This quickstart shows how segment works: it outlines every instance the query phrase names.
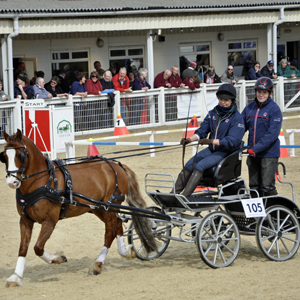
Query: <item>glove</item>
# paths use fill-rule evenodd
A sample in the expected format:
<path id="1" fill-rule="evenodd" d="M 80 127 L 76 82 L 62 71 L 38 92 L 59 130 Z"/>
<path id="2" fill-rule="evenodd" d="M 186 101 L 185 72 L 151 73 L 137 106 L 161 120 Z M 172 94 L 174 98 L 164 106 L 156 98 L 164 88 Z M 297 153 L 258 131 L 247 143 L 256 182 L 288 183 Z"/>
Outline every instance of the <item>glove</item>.
<path id="1" fill-rule="evenodd" d="M 199 143 L 202 145 L 209 145 L 213 144 L 213 139 L 210 139 L 205 138 L 201 139 Z"/>
<path id="2" fill-rule="evenodd" d="M 187 137 L 188 138 L 182 138 L 180 142 L 181 145 L 185 145 L 191 143 L 192 142 L 191 139 Z"/>
<path id="3" fill-rule="evenodd" d="M 249 156 L 255 156 L 255 151 L 254 153 L 253 149 L 247 149 L 247 154 L 248 152 Z"/>

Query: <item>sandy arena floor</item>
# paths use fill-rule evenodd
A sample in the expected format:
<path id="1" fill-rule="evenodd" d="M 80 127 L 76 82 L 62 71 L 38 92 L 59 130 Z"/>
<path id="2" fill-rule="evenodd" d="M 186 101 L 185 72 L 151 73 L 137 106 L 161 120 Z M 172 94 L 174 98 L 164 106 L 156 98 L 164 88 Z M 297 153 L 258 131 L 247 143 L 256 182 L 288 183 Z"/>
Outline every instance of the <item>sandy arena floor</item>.
<path id="1" fill-rule="evenodd" d="M 34 254 L 33 247 L 39 233 L 40 225 L 35 223 L 32 239 L 27 256 L 27 266 L 23 280 L 23 286 L 18 288 L 5 288 L 6 279 L 13 274 L 16 264 L 20 237 L 19 228 L 19 217 L 16 210 L 15 192 L 6 185 L 4 165 L 0 168 L 1 188 L 0 210 L 2 214 L 0 221 L 0 299 L 9 300 L 24 299 L 28 300 L 49 299 L 68 299 L 72 300 L 91 299 L 120 299 L 124 300 L 145 299 L 270 299 L 299 299 L 299 279 L 300 257 L 299 251 L 290 261 L 278 263 L 270 261 L 261 254 L 256 244 L 254 236 L 241 236 L 241 246 L 238 256 L 230 267 L 219 269 L 211 269 L 201 260 L 196 245 L 188 243 L 171 242 L 166 252 L 158 259 L 146 262 L 135 259 L 129 261 L 119 256 L 116 242 L 114 242 L 108 254 L 102 274 L 98 276 L 89 276 L 87 272 L 89 267 L 98 256 L 103 246 L 104 224 L 91 214 L 86 214 L 81 217 L 60 221 L 46 246 L 47 251 L 53 253 L 59 249 L 64 251 L 69 262 L 61 265 L 48 265 Z M 149 172 L 169 173 L 176 176 L 181 169 L 182 149 L 159 153 L 153 159 L 149 155 L 126 158 L 120 160 L 136 172 L 142 192 L 148 205 L 154 205 L 144 192 L 144 175 Z M 300 179 L 299 174 L 300 150 L 296 149 L 296 157 L 282 158 L 287 170 L 287 180 L 292 181 L 295 187 L 296 201 L 300 206 Z M 182 132 L 154 136 L 156 141 L 173 142 L 180 141 Z M 292 199 L 291 186 L 277 183 L 278 193 Z M 299 129 L 299 119 L 291 119 L 283 121 L 283 129 Z M 110 146 L 104 146 L 98 150 L 102 154 L 123 149 Z M 122 141 L 149 141 L 148 136 L 123 138 Z M 86 155 L 88 146 L 76 146 L 76 155 Z M 248 183 L 247 169 L 244 157 L 242 175 Z M 300 145 L 300 134 L 295 134 L 295 144 Z M 191 149 L 187 149 L 185 158 L 186 162 L 191 155 Z M 167 129 L 183 128 L 185 126 L 162 128 Z M 286 143 L 289 137 L 285 132 Z M 296 115 L 296 113 L 284 115 L 287 116 Z M 0 146 L 2 152 L 4 146 Z"/>

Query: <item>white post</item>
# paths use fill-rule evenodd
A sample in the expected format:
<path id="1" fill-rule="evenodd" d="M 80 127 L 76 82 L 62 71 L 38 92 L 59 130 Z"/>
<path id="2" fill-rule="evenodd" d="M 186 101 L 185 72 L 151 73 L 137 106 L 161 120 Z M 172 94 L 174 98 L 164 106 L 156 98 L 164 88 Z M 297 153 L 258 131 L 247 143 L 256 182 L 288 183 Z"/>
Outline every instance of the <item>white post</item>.
<path id="1" fill-rule="evenodd" d="M 154 88 L 154 68 L 153 51 L 153 45 L 152 34 L 152 30 L 149 30 L 147 34 L 147 48 L 148 68 L 148 81 L 152 88 Z"/>
<path id="2" fill-rule="evenodd" d="M 284 77 L 280 76 L 279 75 L 276 87 L 276 102 L 279 106 L 282 112 L 285 112 L 284 94 Z"/>
<path id="3" fill-rule="evenodd" d="M 160 87 L 160 92 L 158 96 L 158 111 L 159 121 L 160 125 L 165 125 L 165 97 L 164 88 L 162 87 Z"/>
<path id="4" fill-rule="evenodd" d="M 292 130 L 288 129 L 287 129 L 286 131 L 289 135 L 289 143 L 290 145 L 294 145 L 294 133 L 298 131 L 291 129 Z M 290 148 L 290 157 L 295 157 L 295 150 L 294 148 Z"/>
<path id="5" fill-rule="evenodd" d="M 8 90 L 8 80 L 7 63 L 7 36 L 4 36 L 6 37 L 1 39 L 1 43 L 2 61 L 2 71 L 3 85 L 3 89 L 6 93 Z"/>
<path id="6" fill-rule="evenodd" d="M 155 147 L 154 145 L 150 145 L 150 157 L 155 157 Z M 154 132 L 151 132 L 150 137 L 149 139 L 150 143 L 154 143 Z"/>

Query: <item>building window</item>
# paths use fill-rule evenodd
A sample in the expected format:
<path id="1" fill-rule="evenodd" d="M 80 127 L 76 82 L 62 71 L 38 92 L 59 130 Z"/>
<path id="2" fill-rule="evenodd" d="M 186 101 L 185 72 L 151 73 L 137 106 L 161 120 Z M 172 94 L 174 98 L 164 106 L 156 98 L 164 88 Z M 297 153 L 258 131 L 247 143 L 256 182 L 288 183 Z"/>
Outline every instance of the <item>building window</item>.
<path id="1" fill-rule="evenodd" d="M 251 67 L 253 62 L 256 61 L 257 44 L 257 40 L 247 40 L 243 41 L 238 41 L 228 42 L 228 52 L 227 50 L 228 65 L 230 65 L 234 66 L 234 74 L 237 76 L 244 76 Z"/>
<path id="2" fill-rule="evenodd" d="M 180 56 L 179 60 L 180 64 L 180 72 L 182 73 L 188 66 L 189 62 L 193 61 L 197 63 L 197 68 L 200 73 L 202 71 L 201 67 L 203 67 L 207 68 L 211 63 L 211 44 L 208 42 L 204 42 L 202 43 L 189 43 L 181 44 L 179 45 L 180 49 Z"/>
<path id="3" fill-rule="evenodd" d="M 66 71 L 66 81 L 67 79 L 70 85 L 77 80 L 76 75 L 78 72 L 84 72 L 87 78 L 89 77 L 89 52 L 86 50 L 75 50 L 71 51 L 56 51 L 52 53 L 52 75 L 58 75 L 59 71 L 63 69 Z"/>
<path id="4" fill-rule="evenodd" d="M 118 47 L 110 48 L 109 53 L 110 70 L 111 70 L 113 75 L 114 75 L 119 72 L 120 68 L 125 66 L 127 70 L 127 72 L 132 71 L 137 75 L 138 70 L 145 65 L 143 64 L 144 56 L 144 48 L 141 46 L 131 46 L 129 47 Z"/>

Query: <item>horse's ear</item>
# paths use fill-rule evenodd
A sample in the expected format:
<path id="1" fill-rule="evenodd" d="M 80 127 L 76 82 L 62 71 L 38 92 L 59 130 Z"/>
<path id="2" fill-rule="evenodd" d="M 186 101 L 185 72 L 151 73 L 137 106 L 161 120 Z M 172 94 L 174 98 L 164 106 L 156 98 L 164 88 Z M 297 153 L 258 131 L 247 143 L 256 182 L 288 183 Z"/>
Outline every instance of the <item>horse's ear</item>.
<path id="1" fill-rule="evenodd" d="M 3 134 L 5 141 L 8 142 L 9 136 L 6 132 L 6 131 L 4 128 Z"/>
<path id="2" fill-rule="evenodd" d="M 17 129 L 16 138 L 17 140 L 21 141 L 22 139 L 22 133 L 20 129 Z"/>

